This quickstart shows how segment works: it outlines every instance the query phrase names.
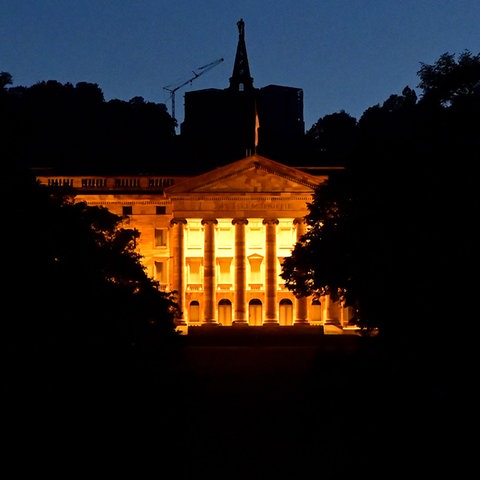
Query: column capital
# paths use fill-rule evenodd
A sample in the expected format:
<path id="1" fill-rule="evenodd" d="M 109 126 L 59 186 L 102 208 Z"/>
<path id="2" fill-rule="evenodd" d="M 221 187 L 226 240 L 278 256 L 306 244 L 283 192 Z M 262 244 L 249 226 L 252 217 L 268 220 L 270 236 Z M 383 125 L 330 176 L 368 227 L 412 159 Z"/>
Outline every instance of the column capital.
<path id="1" fill-rule="evenodd" d="M 217 219 L 213 218 L 204 218 L 206 219 L 202 219 L 201 223 L 202 225 L 206 225 L 210 224 L 217 225 L 218 223 Z"/>
<path id="2" fill-rule="evenodd" d="M 264 218 L 262 222 L 263 225 L 277 225 L 279 224 L 279 220 L 276 218 Z"/>
<path id="3" fill-rule="evenodd" d="M 243 217 L 237 217 L 232 220 L 232 225 L 237 225 L 235 224 L 243 225 L 247 225 L 248 223 L 248 219 Z"/>
<path id="4" fill-rule="evenodd" d="M 187 224 L 187 220 L 183 217 L 176 217 L 170 220 L 170 225 L 172 226 L 178 224 L 183 224 L 183 225 Z"/>
<path id="5" fill-rule="evenodd" d="M 305 218 L 303 217 L 296 217 L 295 219 L 294 217 L 293 223 L 294 225 L 301 224 L 305 224 Z"/>

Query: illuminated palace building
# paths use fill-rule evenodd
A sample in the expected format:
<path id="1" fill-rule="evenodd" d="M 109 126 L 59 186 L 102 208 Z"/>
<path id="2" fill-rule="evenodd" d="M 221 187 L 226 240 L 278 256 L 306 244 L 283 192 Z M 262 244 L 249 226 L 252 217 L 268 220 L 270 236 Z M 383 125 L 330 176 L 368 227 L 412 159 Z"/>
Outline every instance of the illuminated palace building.
<path id="1" fill-rule="evenodd" d="M 285 286 L 280 276 L 283 259 L 291 254 L 294 244 L 305 231 L 304 216 L 308 213 L 307 202 L 311 202 L 314 189 L 328 180 L 328 169 L 317 168 L 314 175 L 304 168 L 290 166 L 257 153 L 261 144 L 262 119 L 266 122 L 265 152 L 277 128 L 267 122 L 275 117 L 264 105 L 274 103 L 270 95 L 268 103 L 263 102 L 264 110 L 253 108 L 252 120 L 251 138 L 242 134 L 238 142 L 247 139 L 244 157 L 236 158 L 238 147 L 232 139 L 233 149 L 223 153 L 228 162 L 194 175 L 112 175 L 104 176 L 76 175 L 72 176 L 50 175 L 38 176 L 40 182 L 47 185 L 68 185 L 73 187 L 78 201 L 86 201 L 89 205 L 106 207 L 113 213 L 128 217 L 129 227 L 139 229 L 138 250 L 149 275 L 159 282 L 163 290 L 177 292 L 179 305 L 183 315 L 178 324 L 188 326 L 221 325 L 225 326 L 298 325 L 332 325 L 341 333 L 348 323 L 349 310 L 323 296 L 318 300 L 310 297 L 297 298 Z M 239 45 L 229 89 L 213 93 L 218 98 L 223 91 L 231 103 L 235 88 L 240 96 L 253 88 L 253 103 L 259 101 L 250 79 L 244 41 L 244 24 L 239 21 Z M 290 138 L 296 138 L 299 121 L 303 125 L 302 106 L 289 109 L 295 120 L 283 122 L 294 126 Z M 280 87 L 281 101 L 296 106 L 299 96 L 296 88 L 293 97 L 285 100 L 285 87 Z M 289 136 L 279 129 L 278 134 L 285 141 Z M 185 122 L 189 123 L 187 103 Z M 232 104 L 232 116 L 237 112 Z M 248 111 L 243 103 L 242 112 Z M 273 95 L 270 87 L 267 94 Z"/>

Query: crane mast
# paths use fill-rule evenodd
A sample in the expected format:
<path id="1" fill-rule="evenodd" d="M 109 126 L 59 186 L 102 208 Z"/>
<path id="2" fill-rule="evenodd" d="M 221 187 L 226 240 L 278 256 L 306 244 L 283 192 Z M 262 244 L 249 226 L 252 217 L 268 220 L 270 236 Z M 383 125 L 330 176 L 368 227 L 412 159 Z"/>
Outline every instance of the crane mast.
<path id="1" fill-rule="evenodd" d="M 177 84 L 167 85 L 162 88 L 170 93 L 171 103 L 171 112 L 173 120 L 176 122 L 175 109 L 175 95 L 176 91 L 188 84 L 193 82 L 196 79 L 213 68 L 225 60 L 221 58 L 200 67 L 192 71 L 193 76 L 188 79 Z"/>

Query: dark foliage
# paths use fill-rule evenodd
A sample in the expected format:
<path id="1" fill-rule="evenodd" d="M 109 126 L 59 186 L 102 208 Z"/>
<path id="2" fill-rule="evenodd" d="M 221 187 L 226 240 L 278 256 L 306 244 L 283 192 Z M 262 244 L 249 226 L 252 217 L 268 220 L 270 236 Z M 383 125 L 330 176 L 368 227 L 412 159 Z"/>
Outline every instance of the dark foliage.
<path id="1" fill-rule="evenodd" d="M 466 97 L 470 97 L 479 94 L 480 86 L 479 82 L 480 74 L 480 54 L 474 55 L 467 50 L 458 55 L 457 60 L 454 54 L 447 52 L 441 55 L 439 59 L 432 65 L 421 63 L 421 69 L 417 72 L 420 79 L 419 87 L 423 90 L 422 100 L 426 102 L 438 103 L 444 106 L 453 105 L 457 100 L 464 101 Z"/>
<path id="2" fill-rule="evenodd" d="M 347 288 L 347 299 L 352 304 L 360 306 L 360 319 L 380 327 L 383 334 L 398 338 L 410 331 L 421 342 L 425 335 L 447 337 L 453 321 L 457 324 L 468 316 L 466 304 L 475 292 L 468 281 L 462 282 L 464 268 L 473 264 L 476 256 L 474 220 L 478 214 L 478 201 L 470 168 L 480 162 L 480 109 L 479 72 L 480 57 L 463 53 L 457 63 L 452 55 L 445 54 L 432 66 L 423 65 L 419 73 L 424 91 L 419 101 L 412 88 L 406 87 L 400 95 L 392 95 L 384 103 L 367 109 L 355 126 L 354 142 L 345 162 L 346 170 L 342 178 L 331 178 L 327 187 L 319 187 L 306 220 L 313 228 L 294 249 L 292 258 L 284 261 L 282 275 L 290 289 L 301 296 L 329 286 L 334 294 L 338 287 Z M 322 148 L 325 140 L 317 143 Z"/>
<path id="3" fill-rule="evenodd" d="M 0 113 L 2 131 L 8 144 L 4 147 L 15 153 L 16 158 L 31 168 L 49 169 L 60 174 L 87 172 L 94 174 L 115 174 L 166 173 L 174 144 L 174 122 L 167 111 L 166 105 L 147 102 L 141 97 L 134 97 L 128 102 L 117 100 L 105 101 L 101 89 L 95 84 L 81 82 L 74 86 L 69 83 L 64 84 L 51 80 L 40 82 L 30 87 L 13 87 L 1 90 Z M 2 83 L 9 83 L 5 73 L 2 77 Z"/>
<path id="4" fill-rule="evenodd" d="M 357 143 L 356 119 L 344 111 L 340 111 L 321 118 L 306 132 L 304 146 L 304 160 L 309 164 L 316 160 L 327 166 L 344 166 L 354 150 Z"/>
<path id="5" fill-rule="evenodd" d="M 150 335 L 167 340 L 175 336 L 175 320 L 177 308 L 173 295 L 159 291 L 157 283 L 148 277 L 135 250 L 135 241 L 139 233 L 123 226 L 124 219 L 101 207 L 91 207 L 82 202 L 75 202 L 69 191 L 48 189 L 40 185 L 27 173 L 9 175 L 7 187 L 4 192 L 9 200 L 5 221 L 8 226 L 8 245 L 5 249 L 6 308 L 11 314 L 2 321 L 2 338 L 9 348 L 23 350 L 50 349 L 85 350 L 103 348 L 127 348 L 146 342 Z"/>

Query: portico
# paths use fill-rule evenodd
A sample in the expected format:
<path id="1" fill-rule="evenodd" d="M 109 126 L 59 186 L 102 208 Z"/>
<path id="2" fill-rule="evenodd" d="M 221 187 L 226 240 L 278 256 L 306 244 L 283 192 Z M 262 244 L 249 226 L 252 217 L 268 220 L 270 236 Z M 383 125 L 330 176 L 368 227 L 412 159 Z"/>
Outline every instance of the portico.
<path id="1" fill-rule="evenodd" d="M 197 219 L 175 218 L 171 220 L 171 242 L 174 254 L 172 261 L 172 290 L 180 292 L 178 300 L 183 312 L 182 324 L 194 323 L 235 325 L 264 324 L 280 324 L 307 323 L 306 298 L 296 299 L 285 289 L 279 276 L 281 262 L 285 256 L 289 254 L 296 238 L 301 234 L 296 231 L 304 224 L 297 219 L 257 218 L 236 218 Z M 194 240 L 199 230 L 202 241 L 200 245 Z M 190 306 L 194 307 L 195 315 L 192 319 Z M 277 246 L 277 235 L 283 239 Z M 201 314 L 195 314 L 199 305 Z"/>
<path id="2" fill-rule="evenodd" d="M 316 307 L 309 298 L 296 298 L 285 286 L 280 276 L 282 260 L 291 254 L 292 248 L 305 232 L 304 216 L 307 212 L 306 204 L 311 201 L 315 187 L 326 180 L 328 176 L 314 176 L 257 155 L 255 155 L 166 188 L 166 194 L 172 203 L 171 242 L 183 258 L 171 262 L 172 290 L 185 292 L 179 295 L 183 313 L 182 324 L 195 325 L 257 326 L 262 325 L 304 325 L 321 323 L 321 319 L 314 320 Z"/>

